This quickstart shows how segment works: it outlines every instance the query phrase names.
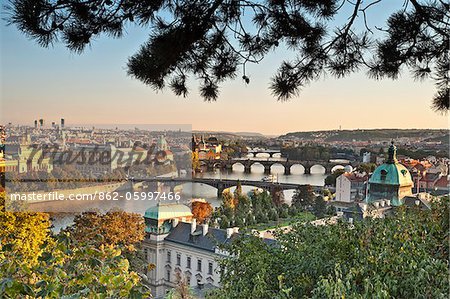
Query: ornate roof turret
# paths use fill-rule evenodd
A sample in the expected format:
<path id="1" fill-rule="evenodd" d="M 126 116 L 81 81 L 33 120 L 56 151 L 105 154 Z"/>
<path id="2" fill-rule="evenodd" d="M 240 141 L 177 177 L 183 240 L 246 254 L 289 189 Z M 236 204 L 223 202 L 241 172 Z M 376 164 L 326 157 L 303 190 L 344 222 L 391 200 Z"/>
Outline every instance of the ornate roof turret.
<path id="1" fill-rule="evenodd" d="M 392 141 L 388 151 L 389 156 L 386 162 L 375 169 L 369 180 L 369 195 L 365 202 L 371 202 L 382 199 L 386 199 L 391 200 L 393 206 L 397 206 L 402 204 L 401 199 L 407 195 L 412 194 L 413 181 L 410 173 L 405 166 L 398 162 L 396 155 L 396 147 Z"/>
<path id="2" fill-rule="evenodd" d="M 397 149 L 395 145 L 394 146 L 394 141 L 391 141 L 391 146 L 389 147 L 388 154 L 388 159 L 385 163 L 394 164 L 398 162 L 396 155 Z"/>

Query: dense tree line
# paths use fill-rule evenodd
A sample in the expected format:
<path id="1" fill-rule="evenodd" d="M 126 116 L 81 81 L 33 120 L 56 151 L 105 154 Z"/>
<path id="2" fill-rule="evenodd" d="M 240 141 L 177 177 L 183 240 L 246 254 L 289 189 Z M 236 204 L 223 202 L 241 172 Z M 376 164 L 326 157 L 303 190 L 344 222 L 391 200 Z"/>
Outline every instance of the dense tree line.
<path id="1" fill-rule="evenodd" d="M 399 208 L 392 217 L 384 219 L 367 219 L 350 224 L 342 221 L 334 225 L 315 226 L 306 224 L 296 224 L 288 233 L 277 232 L 277 245 L 268 245 L 257 237 L 243 236 L 224 248 L 231 254 L 221 264 L 221 280 L 222 288 L 215 291 L 210 298 L 262 298 L 336 298 L 447 298 L 449 291 L 448 277 L 449 235 L 449 201 L 446 197 L 439 203 L 434 204 L 431 210 L 421 210 L 417 208 Z"/>
<path id="2" fill-rule="evenodd" d="M 342 155 L 346 158 L 354 158 L 355 154 L 352 149 L 329 147 L 318 145 L 303 145 L 305 146 L 293 147 L 286 147 L 281 149 L 281 153 L 283 157 L 287 157 L 291 160 L 304 160 L 327 161 L 331 159 L 336 158 Z"/>
<path id="3" fill-rule="evenodd" d="M 313 220 L 316 217 L 320 218 L 325 216 L 334 214 L 333 210 L 328 208 L 322 196 L 316 196 L 313 192 L 312 187 L 308 185 L 303 186 L 296 190 L 292 199 L 292 204 L 290 205 L 284 201 L 284 196 L 280 196 L 280 190 L 275 188 L 273 194 L 263 190 L 254 189 L 247 194 L 242 193 L 242 188 L 239 183 L 234 193 L 229 192 L 228 190 L 224 191 L 221 206 L 214 211 L 212 215 L 212 220 L 218 223 L 221 228 L 226 228 L 236 226 L 244 229 L 277 226 L 280 221 L 286 225 L 292 222 L 300 222 Z"/>

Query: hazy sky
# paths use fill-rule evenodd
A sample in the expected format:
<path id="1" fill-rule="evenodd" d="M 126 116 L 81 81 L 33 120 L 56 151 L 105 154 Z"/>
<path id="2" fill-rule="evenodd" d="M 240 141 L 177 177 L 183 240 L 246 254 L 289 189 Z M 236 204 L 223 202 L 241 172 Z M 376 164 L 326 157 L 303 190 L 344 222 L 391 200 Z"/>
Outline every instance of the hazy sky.
<path id="1" fill-rule="evenodd" d="M 335 129 L 342 125 L 342 129 L 367 128 L 448 128 L 448 118 L 432 111 L 430 105 L 435 89 L 431 81 L 415 82 L 405 72 L 402 78 L 396 81 L 388 80 L 378 81 L 370 80 L 362 73 L 353 75 L 345 79 L 336 80 L 328 76 L 304 89 L 298 97 L 284 103 L 278 102 L 270 93 L 268 85 L 281 60 L 287 58 L 285 50 L 271 55 L 259 65 L 249 66 L 247 70 L 251 83 L 247 86 L 240 79 L 223 84 L 218 102 L 205 103 L 199 95 L 197 85 L 191 85 L 189 98 L 178 98 L 168 90 L 157 92 L 126 75 L 126 61 L 148 37 L 148 30 L 137 28 L 128 28 L 128 33 L 121 39 L 99 38 L 81 55 L 71 53 L 60 44 L 48 49 L 42 48 L 26 38 L 13 27 L 7 27 L 2 19 L 1 24 L 1 94 L 0 109 L 2 122 L 32 124 L 34 119 L 43 118 L 49 123 L 64 117 L 67 123 L 109 123 L 132 124 L 138 123 L 191 124 L 194 130 L 246 131 L 274 134 L 296 131 Z M 382 12 L 378 11 L 376 19 L 382 19 Z"/>

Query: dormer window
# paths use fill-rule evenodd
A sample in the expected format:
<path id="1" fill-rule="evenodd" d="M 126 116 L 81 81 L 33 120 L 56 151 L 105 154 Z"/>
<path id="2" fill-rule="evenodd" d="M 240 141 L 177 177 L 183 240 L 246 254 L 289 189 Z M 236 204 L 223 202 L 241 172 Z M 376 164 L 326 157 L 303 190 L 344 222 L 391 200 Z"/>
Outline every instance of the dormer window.
<path id="1" fill-rule="evenodd" d="M 381 180 L 384 180 L 382 181 L 386 180 L 387 172 L 387 171 L 383 169 L 382 171 L 381 169 Z"/>
<path id="2" fill-rule="evenodd" d="M 401 169 L 401 173 L 404 175 L 402 176 L 406 176 L 407 172 L 408 171 L 404 169 L 402 171 Z"/>

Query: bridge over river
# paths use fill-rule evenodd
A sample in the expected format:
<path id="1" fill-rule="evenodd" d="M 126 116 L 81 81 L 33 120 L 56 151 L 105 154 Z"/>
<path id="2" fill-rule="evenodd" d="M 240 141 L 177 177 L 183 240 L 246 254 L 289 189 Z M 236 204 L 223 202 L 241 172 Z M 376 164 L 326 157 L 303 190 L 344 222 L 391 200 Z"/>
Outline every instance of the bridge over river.
<path id="1" fill-rule="evenodd" d="M 252 158 L 235 158 L 228 160 L 208 160 L 204 162 L 209 170 L 216 168 L 228 169 L 231 170 L 235 164 L 243 164 L 245 173 L 251 173 L 251 167 L 255 164 L 263 165 L 265 174 L 270 174 L 272 165 L 280 165 L 284 167 L 284 175 L 291 175 L 291 167 L 295 165 L 301 165 L 305 168 L 304 174 L 310 174 L 312 166 L 319 165 L 325 169 L 325 174 L 331 174 L 336 167 L 342 167 L 349 165 L 356 168 L 360 163 L 358 162 L 340 159 L 332 160 L 292 160 L 284 158 Z"/>
<path id="2" fill-rule="evenodd" d="M 219 199 L 222 195 L 222 194 L 225 189 L 237 186 L 238 182 L 243 186 L 248 186 L 260 188 L 271 192 L 278 188 L 284 190 L 295 190 L 301 186 L 305 186 L 305 184 L 287 183 L 283 183 L 260 181 L 249 180 L 227 179 L 203 178 L 170 178 L 157 177 L 153 178 L 133 178 L 132 181 L 134 183 L 142 182 L 145 186 L 153 183 L 157 184 L 162 183 L 167 186 L 172 190 L 177 186 L 187 183 L 196 183 L 208 185 L 217 189 L 217 195 Z M 324 187 L 320 186 L 313 186 L 315 191 L 319 191 Z"/>

